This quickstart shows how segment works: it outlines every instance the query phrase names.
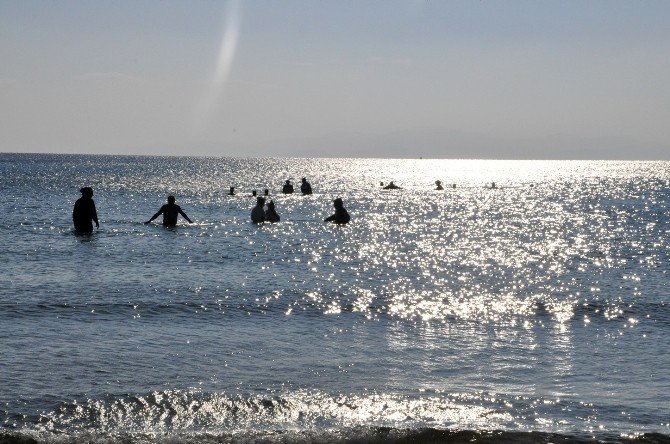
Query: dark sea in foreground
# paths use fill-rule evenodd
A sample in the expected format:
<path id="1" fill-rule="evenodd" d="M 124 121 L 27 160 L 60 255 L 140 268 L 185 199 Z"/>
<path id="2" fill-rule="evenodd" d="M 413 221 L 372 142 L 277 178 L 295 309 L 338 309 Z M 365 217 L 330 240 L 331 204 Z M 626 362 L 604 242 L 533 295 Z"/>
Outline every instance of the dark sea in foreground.
<path id="1" fill-rule="evenodd" d="M 512 161 L 337 159 L 253 159 L 0 154 L 0 442 L 362 442 L 670 442 L 670 162 Z M 101 227 L 90 236 L 72 232 L 71 210 L 82 186 L 93 186 Z M 269 188 L 282 222 L 257 227 L 250 223 L 251 190 Z M 170 193 L 195 222 L 172 229 L 142 224 L 163 204 Z M 345 228 L 322 223 L 336 197 L 341 197 L 353 219 Z M 281 184 L 289 177 L 297 184 L 303 175 L 311 180 L 314 195 L 279 195 Z M 378 182 L 393 180 L 404 190 L 382 191 Z M 445 191 L 433 190 L 437 178 L 445 184 Z M 226 196 L 230 185 L 237 186 L 238 196 Z"/>

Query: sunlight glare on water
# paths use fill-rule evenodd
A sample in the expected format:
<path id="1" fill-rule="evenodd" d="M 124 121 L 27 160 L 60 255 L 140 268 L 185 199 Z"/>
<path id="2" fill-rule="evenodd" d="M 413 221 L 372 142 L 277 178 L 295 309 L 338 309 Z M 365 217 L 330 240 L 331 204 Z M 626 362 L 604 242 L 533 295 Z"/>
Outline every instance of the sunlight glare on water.
<path id="1" fill-rule="evenodd" d="M 7 217 L 0 222 L 4 269 L 0 279 L 0 354 L 4 357 L 0 420 L 5 426 L 68 433 L 73 430 L 131 430 L 138 433 L 232 430 L 304 430 L 367 426 L 524 430 L 566 433 L 652 431 L 666 433 L 670 379 L 661 369 L 670 367 L 668 288 L 670 213 L 670 170 L 666 162 L 608 162 L 336 159 L 257 159 L 0 155 L 0 209 Z M 92 186 L 102 226 L 93 236 L 75 236 L 71 228 L 71 208 L 82 185 Z M 251 191 L 268 188 L 282 222 L 257 226 L 250 223 Z M 171 195 L 195 223 L 170 229 L 144 223 Z M 344 228 L 323 223 L 339 196 L 353 218 Z M 281 184 L 290 178 L 298 188 L 302 176 L 310 180 L 314 195 L 281 195 Z M 380 184 L 393 180 L 402 190 L 382 190 Z M 444 191 L 434 191 L 436 179 L 443 181 Z M 229 186 L 236 186 L 237 196 L 227 196 Z"/>

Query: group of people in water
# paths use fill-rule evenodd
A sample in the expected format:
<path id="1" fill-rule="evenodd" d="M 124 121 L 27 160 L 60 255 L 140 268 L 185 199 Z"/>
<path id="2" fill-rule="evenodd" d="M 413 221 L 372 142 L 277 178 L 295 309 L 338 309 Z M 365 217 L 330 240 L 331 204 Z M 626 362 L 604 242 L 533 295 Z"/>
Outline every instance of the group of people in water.
<path id="1" fill-rule="evenodd" d="M 91 187 L 84 187 L 80 189 L 82 196 L 76 201 L 73 212 L 73 219 L 75 230 L 82 233 L 91 233 L 93 229 L 93 221 L 98 228 L 99 223 L 93 196 L 93 191 Z M 265 197 L 257 196 L 257 190 L 252 190 L 252 196 L 256 198 L 256 204 L 251 211 L 251 221 L 255 224 L 266 222 L 271 223 L 278 223 L 281 219 L 272 200 L 266 200 L 269 196 L 269 190 L 265 188 L 264 193 Z M 161 215 L 163 216 L 163 226 L 172 227 L 177 225 L 178 216 L 181 215 L 189 224 L 193 222 L 175 201 L 175 197 L 171 195 L 167 199 L 167 204 L 163 205 L 145 224 L 149 224 Z M 332 222 L 339 225 L 346 224 L 352 219 L 345 208 L 341 198 L 337 198 L 333 202 L 335 210 L 334 214 L 326 218 L 323 222 Z M 313 190 L 306 178 L 302 178 L 300 190 L 303 195 L 311 195 Z M 282 188 L 282 194 L 294 194 L 294 188 L 290 180 L 286 180 Z M 380 186 L 385 190 L 403 189 L 392 181 L 386 185 L 381 181 Z M 444 190 L 441 181 L 437 179 L 435 190 Z M 235 188 L 231 186 L 228 195 L 232 196 L 236 195 Z M 497 189 L 496 185 L 493 181 L 488 189 Z M 456 188 L 456 184 L 452 184 L 452 188 Z"/>
<path id="2" fill-rule="evenodd" d="M 80 189 L 82 195 L 75 203 L 73 211 L 73 221 L 76 232 L 91 233 L 93 229 L 93 221 L 98 229 L 99 223 L 93 195 L 92 187 L 84 187 Z M 175 201 L 175 196 L 169 195 L 166 203 L 144 224 L 149 224 L 161 215 L 163 216 L 163 225 L 167 227 L 173 227 L 177 225 L 179 214 L 190 223 L 194 223 Z M 256 199 L 256 203 L 251 212 L 251 221 L 256 224 L 266 222 L 271 223 L 280 222 L 280 217 L 276 210 L 274 202 L 270 200 L 265 209 L 266 197 L 256 196 L 256 189 L 251 193 Z M 332 222 L 339 225 L 346 224 L 350 221 L 350 217 L 340 197 L 333 201 L 336 213 L 324 219 L 324 222 Z M 312 194 L 311 184 L 304 177 L 300 188 L 303 195 Z M 292 194 L 294 190 L 290 180 L 286 181 L 281 191 L 285 194 Z M 229 195 L 235 195 L 234 187 L 230 187 Z M 265 189 L 265 195 L 269 196 L 269 190 Z"/>

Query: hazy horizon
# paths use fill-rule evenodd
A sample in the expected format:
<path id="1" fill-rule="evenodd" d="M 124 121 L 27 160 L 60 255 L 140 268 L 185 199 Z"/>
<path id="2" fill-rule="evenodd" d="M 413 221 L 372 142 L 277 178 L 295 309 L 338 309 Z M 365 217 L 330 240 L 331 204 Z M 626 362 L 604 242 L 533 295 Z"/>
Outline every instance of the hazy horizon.
<path id="1" fill-rule="evenodd" d="M 670 59 L 670 3 L 655 1 L 640 3 L 613 1 L 536 3 L 531 1 L 449 2 L 392 1 L 388 2 L 288 2 L 234 1 L 208 3 L 150 2 L 89 3 L 75 0 L 55 3 L 0 1 L 0 152 L 258 157 L 352 157 L 514 159 L 670 160 Z"/>

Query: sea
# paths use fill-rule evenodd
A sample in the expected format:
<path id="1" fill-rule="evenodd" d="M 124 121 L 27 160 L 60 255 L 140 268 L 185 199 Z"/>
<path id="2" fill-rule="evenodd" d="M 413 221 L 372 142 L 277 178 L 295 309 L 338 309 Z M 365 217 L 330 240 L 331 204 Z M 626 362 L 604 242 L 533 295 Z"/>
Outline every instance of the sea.
<path id="1" fill-rule="evenodd" d="M 670 162 L 387 159 L 252 158 L 18 154 L 0 154 L 0 443 L 130 443 L 525 442 L 670 442 Z M 72 208 L 83 186 L 92 186 L 101 226 L 91 234 L 76 234 L 72 225 Z M 254 191 L 267 190 L 281 217 L 280 223 L 255 225 L 250 222 Z M 144 224 L 165 202 L 170 194 L 194 223 L 165 229 L 158 220 Z M 323 222 L 339 197 L 353 219 L 345 227 Z M 296 194 L 281 195 L 281 187 L 288 178 L 296 185 Z M 315 192 L 303 197 L 298 186 L 305 176 Z M 379 184 L 392 181 L 402 189 L 384 190 Z M 435 190 L 435 180 L 441 180 L 445 190 Z"/>

